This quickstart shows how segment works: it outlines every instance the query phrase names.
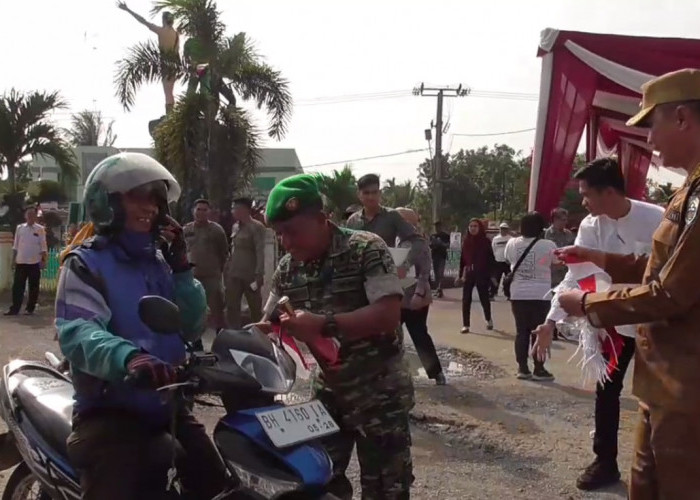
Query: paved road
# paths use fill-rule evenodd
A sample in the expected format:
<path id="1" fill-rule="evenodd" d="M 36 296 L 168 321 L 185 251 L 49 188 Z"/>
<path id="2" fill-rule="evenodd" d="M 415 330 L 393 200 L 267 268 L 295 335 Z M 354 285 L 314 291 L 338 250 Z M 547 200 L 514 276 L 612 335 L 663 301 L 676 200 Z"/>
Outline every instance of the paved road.
<path id="1" fill-rule="evenodd" d="M 472 306 L 472 333 L 465 335 L 458 333 L 461 326 L 461 304 L 458 290 L 448 290 L 445 299 L 437 300 L 431 309 L 429 325 L 436 344 L 478 354 L 503 371 L 497 378 L 455 377 L 447 387 L 436 387 L 429 381 L 416 379 L 418 405 L 414 411 L 413 450 L 416 478 L 411 498 L 440 499 L 529 498 L 548 499 L 625 499 L 624 485 L 591 495 L 579 493 L 573 485 L 577 472 L 590 460 L 590 441 L 588 434 L 592 425 L 592 393 L 580 388 L 578 369 L 567 362 L 575 347 L 567 343 L 555 343 L 549 368 L 557 378 L 553 384 L 516 381 L 513 346 L 514 326 L 508 303 L 500 297 L 493 304 L 495 329 L 487 332 L 478 301 Z M 12 358 L 41 359 L 46 350 L 58 351 L 53 339 L 51 307 L 40 307 L 36 316 L 7 318 L 0 316 L 0 364 Z M 635 414 L 635 404 L 626 387 L 623 408 L 621 440 L 621 469 L 627 471 Z M 204 410 L 199 415 L 210 427 L 217 417 L 215 412 Z M 350 477 L 357 481 L 357 465 L 353 464 Z M 8 474 L 0 473 L 0 492 Z M 417 369 L 415 356 L 408 361 Z"/>

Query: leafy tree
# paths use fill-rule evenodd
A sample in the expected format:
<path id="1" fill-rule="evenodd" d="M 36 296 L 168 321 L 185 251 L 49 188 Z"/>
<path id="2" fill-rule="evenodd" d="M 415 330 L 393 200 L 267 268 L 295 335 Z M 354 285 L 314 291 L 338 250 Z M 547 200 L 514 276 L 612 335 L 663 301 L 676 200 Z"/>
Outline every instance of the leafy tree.
<path id="1" fill-rule="evenodd" d="M 418 188 L 410 179 L 402 183 L 396 183 L 395 177 L 386 180 L 383 188 L 382 189 L 382 203 L 387 206 L 396 208 L 399 207 L 408 207 L 413 205 L 416 199 Z"/>
<path id="2" fill-rule="evenodd" d="M 445 155 L 443 169 L 446 173 L 443 181 L 441 219 L 447 226 L 463 227 L 470 218 L 482 217 L 487 213 L 493 220 L 513 220 L 526 211 L 527 191 L 530 161 L 508 146 L 504 145 L 497 145 L 492 148 L 484 147 L 471 150 L 462 150 L 453 155 Z M 426 160 L 419 168 L 419 184 L 426 196 L 432 196 L 433 168 L 431 161 Z M 428 213 L 422 213 L 423 218 L 429 220 Z"/>
<path id="3" fill-rule="evenodd" d="M 13 228 L 22 220 L 22 205 L 25 199 L 24 185 L 17 180 L 24 182 L 28 179 L 26 163 L 32 156 L 43 155 L 51 157 L 55 160 L 60 170 L 60 180 L 62 185 L 78 176 L 78 166 L 71 147 L 62 137 L 60 129 L 51 122 L 49 117 L 52 112 L 66 107 L 66 103 L 57 92 L 43 92 L 37 91 L 23 92 L 12 89 L 0 98 L 0 172 L 7 181 L 4 198 L 4 202 L 10 209 L 5 218 L 7 223 Z"/>
<path id="4" fill-rule="evenodd" d="M 114 120 L 105 121 L 100 111 L 84 110 L 72 115 L 71 126 L 66 133 L 71 144 L 75 146 L 105 146 L 112 147 L 117 137 L 113 130 Z"/>
<path id="5" fill-rule="evenodd" d="M 244 32 L 231 37 L 227 35 L 215 0 L 157 0 L 151 13 L 172 12 L 179 32 L 189 38 L 185 44 L 183 58 L 173 53 L 162 53 L 154 42 L 141 43 L 131 48 L 126 58 L 120 61 L 116 78 L 117 96 L 126 110 L 134 104 L 136 91 L 144 84 L 168 77 L 188 82 L 188 94 L 179 99 L 173 112 L 167 114 L 154 132 L 158 158 L 173 171 L 183 185 L 181 211 L 189 212 L 190 205 L 198 196 L 207 195 L 216 207 L 227 211 L 235 193 L 245 187 L 253 175 L 260 158 L 258 150 L 259 133 L 248 113 L 237 105 L 238 99 L 252 103 L 259 109 L 266 109 L 269 119 L 267 134 L 278 141 L 284 136 L 291 115 L 292 101 L 287 82 L 279 72 L 264 62 Z M 205 64 L 199 68 L 206 74 L 199 79 L 196 67 Z"/>
<path id="6" fill-rule="evenodd" d="M 350 205 L 358 203 L 357 192 L 356 179 L 350 164 L 346 164 L 341 171 L 335 170 L 329 175 L 323 174 L 317 174 L 317 181 L 320 190 L 324 197 L 327 205 L 326 209 L 333 214 L 337 222 L 344 212 Z"/>
<path id="7" fill-rule="evenodd" d="M 658 204 L 663 206 L 667 205 L 670 199 L 675 192 L 676 188 L 670 183 L 660 184 L 648 179 L 647 182 L 647 193 L 646 197 L 649 202 Z"/>

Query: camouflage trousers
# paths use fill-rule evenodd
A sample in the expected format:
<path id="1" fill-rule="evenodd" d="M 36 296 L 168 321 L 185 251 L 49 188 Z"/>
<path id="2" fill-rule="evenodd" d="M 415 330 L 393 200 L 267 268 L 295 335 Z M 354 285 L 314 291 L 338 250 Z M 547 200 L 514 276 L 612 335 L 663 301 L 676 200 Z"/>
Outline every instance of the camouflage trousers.
<path id="1" fill-rule="evenodd" d="M 322 439 L 322 443 L 328 452 L 334 464 L 333 477 L 329 486 L 329 492 L 344 500 L 351 500 L 353 496 L 353 489 L 346 473 L 355 445 L 361 472 L 362 500 L 401 500 L 410 498 L 410 488 L 414 480 L 411 453 L 411 440 L 408 409 L 396 409 L 392 411 L 386 411 L 385 405 L 379 404 L 370 410 L 371 414 L 364 415 L 364 425 L 353 428 L 344 423 L 343 412 L 337 405 L 332 392 L 325 390 L 317 392 L 316 397 L 323 402 L 340 427 L 340 432 Z"/>

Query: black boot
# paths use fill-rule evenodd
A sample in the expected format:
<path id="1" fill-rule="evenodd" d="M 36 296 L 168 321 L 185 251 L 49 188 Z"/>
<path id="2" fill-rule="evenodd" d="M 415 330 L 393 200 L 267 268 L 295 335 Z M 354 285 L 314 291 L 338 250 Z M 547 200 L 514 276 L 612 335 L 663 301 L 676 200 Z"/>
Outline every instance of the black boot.
<path id="1" fill-rule="evenodd" d="M 577 479 L 577 488 L 586 491 L 591 491 L 595 490 L 616 484 L 620 481 L 621 476 L 616 462 L 609 463 L 603 462 L 596 458 Z"/>

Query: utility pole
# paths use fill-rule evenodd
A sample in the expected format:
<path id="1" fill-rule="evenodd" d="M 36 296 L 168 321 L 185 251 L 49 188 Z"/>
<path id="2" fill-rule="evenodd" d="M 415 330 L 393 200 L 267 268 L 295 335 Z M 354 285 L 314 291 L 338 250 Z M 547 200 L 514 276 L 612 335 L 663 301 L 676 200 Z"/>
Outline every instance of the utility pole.
<path id="1" fill-rule="evenodd" d="M 443 124 L 442 116 L 443 110 L 443 99 L 446 97 L 463 97 L 469 95 L 471 89 L 461 84 L 455 88 L 447 86 L 441 87 L 426 87 L 423 82 L 421 85 L 413 89 L 413 94 L 417 96 L 437 97 L 437 110 L 435 127 L 436 131 L 435 142 L 435 151 L 433 159 L 433 186 L 432 215 L 433 223 L 440 219 L 440 211 L 442 203 L 442 185 L 444 178 L 442 156 L 442 144 Z"/>

